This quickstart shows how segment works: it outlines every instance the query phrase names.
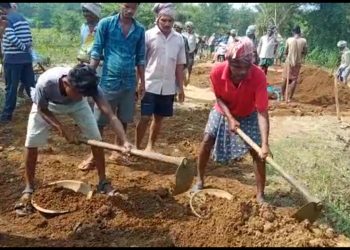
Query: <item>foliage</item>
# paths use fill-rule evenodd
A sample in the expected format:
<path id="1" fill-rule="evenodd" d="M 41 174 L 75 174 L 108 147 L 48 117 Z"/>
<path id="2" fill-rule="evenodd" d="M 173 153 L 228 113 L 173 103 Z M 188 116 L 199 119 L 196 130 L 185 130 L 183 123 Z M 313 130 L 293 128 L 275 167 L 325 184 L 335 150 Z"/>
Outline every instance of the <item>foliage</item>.
<path id="1" fill-rule="evenodd" d="M 77 62 L 76 58 L 80 44 L 79 32 L 70 33 L 64 32 L 57 32 L 54 28 L 40 29 L 32 28 L 33 40 L 33 45 L 35 49 L 38 53 L 44 57 L 49 57 L 53 65 L 58 64 L 74 63 Z"/>
<path id="2" fill-rule="evenodd" d="M 303 36 L 307 39 L 310 53 L 307 58 L 308 61 L 315 64 L 329 67 L 340 56 L 336 50 L 336 44 L 338 40 L 346 40 L 350 42 L 350 9 L 346 3 L 261 3 L 256 5 L 255 10 L 244 6 L 239 9 L 233 8 L 231 3 L 217 3 L 213 2 L 196 4 L 186 3 L 176 3 L 177 15 L 177 20 L 182 22 L 191 21 L 195 24 L 195 33 L 210 36 L 212 33 L 223 34 L 232 29 L 236 29 L 239 36 L 244 36 L 247 27 L 252 24 L 256 24 L 258 37 L 264 34 L 269 23 L 274 24 L 278 26 L 279 33 L 285 38 L 291 36 L 291 29 L 298 23 L 301 27 Z M 80 3 L 18 3 L 19 11 L 30 21 L 31 26 L 39 29 L 46 28 L 55 28 L 57 31 L 69 33 L 74 35 L 79 33 L 79 28 L 83 20 Z M 146 29 L 151 28 L 154 24 L 155 16 L 152 11 L 153 3 L 141 3 L 137 10 L 136 19 L 142 23 Z M 120 3 L 102 3 L 102 18 L 119 12 L 120 7 Z"/>

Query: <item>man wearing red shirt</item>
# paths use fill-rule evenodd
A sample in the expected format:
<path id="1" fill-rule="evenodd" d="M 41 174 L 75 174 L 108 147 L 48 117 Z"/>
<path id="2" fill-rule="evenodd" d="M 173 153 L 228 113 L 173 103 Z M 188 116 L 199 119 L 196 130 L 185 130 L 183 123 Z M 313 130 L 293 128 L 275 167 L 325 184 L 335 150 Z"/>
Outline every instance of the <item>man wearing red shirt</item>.
<path id="1" fill-rule="evenodd" d="M 197 183 L 193 188 L 193 192 L 204 187 L 204 172 L 212 149 L 213 149 L 212 156 L 214 161 L 223 163 L 227 163 L 231 160 L 241 157 L 249 151 L 253 158 L 257 189 L 257 200 L 260 204 L 264 202 L 265 175 L 265 164 L 264 160 L 267 156 L 269 151 L 268 139 L 269 131 L 268 98 L 266 77 L 262 70 L 253 64 L 253 56 L 254 46 L 250 39 L 244 37 L 238 39 L 229 46 L 226 57 L 228 60 L 215 66 L 210 75 L 213 90 L 216 96 L 216 103 L 209 116 L 200 150 L 197 171 Z M 245 143 L 234 131 L 239 127 L 254 141 L 261 146 L 261 152 L 259 155 Z"/>

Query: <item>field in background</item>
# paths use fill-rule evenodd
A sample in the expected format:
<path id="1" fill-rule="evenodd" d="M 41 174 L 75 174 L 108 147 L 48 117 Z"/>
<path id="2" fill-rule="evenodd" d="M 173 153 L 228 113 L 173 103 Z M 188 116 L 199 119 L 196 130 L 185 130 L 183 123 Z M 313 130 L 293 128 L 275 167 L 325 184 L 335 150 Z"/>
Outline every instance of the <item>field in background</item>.
<path id="1" fill-rule="evenodd" d="M 45 29 L 37 29 L 32 29 L 33 41 L 33 45 L 34 49 L 38 51 L 43 57 L 49 57 L 52 65 L 73 63 L 77 62 L 76 58 L 80 45 L 80 31 L 77 29 L 76 33 L 68 34 L 63 32 L 61 33 L 57 31 L 53 28 Z"/>

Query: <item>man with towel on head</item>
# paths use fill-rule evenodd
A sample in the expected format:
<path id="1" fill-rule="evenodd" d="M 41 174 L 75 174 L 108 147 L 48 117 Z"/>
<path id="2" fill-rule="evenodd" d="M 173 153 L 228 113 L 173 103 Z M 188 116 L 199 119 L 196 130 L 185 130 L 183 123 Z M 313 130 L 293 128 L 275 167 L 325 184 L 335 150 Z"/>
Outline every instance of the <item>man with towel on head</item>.
<path id="1" fill-rule="evenodd" d="M 160 131 L 162 121 L 164 117 L 169 117 L 173 116 L 173 109 L 174 97 L 176 93 L 176 89 L 178 86 L 178 100 L 180 103 L 184 101 L 184 90 L 183 86 L 184 78 L 184 66 L 186 63 L 185 44 L 181 34 L 173 30 L 173 26 L 175 18 L 175 13 L 174 4 L 170 3 L 156 3 L 153 9 L 157 16 L 156 21 L 156 25 L 151 29 L 146 31 L 145 37 L 146 49 L 146 68 L 145 72 L 146 92 L 141 102 L 141 120 L 138 122 L 136 132 L 136 147 L 140 148 L 144 135 L 152 116 L 153 116 L 148 142 L 146 148 L 147 151 L 153 151 L 154 145 L 157 137 Z"/>
<path id="2" fill-rule="evenodd" d="M 264 159 L 268 156 L 269 148 L 268 140 L 269 132 L 268 97 L 266 86 L 266 77 L 259 67 L 253 64 L 254 46 L 251 40 L 246 37 L 236 39 L 228 48 L 226 56 L 227 60 L 214 66 L 210 74 L 210 78 L 213 90 L 216 96 L 216 103 L 214 107 L 210 112 L 199 154 L 197 169 L 197 182 L 192 190 L 194 191 L 203 189 L 204 185 L 204 172 L 211 153 L 214 161 L 228 164 L 231 160 L 239 158 L 249 152 L 253 158 L 254 169 L 256 181 L 257 191 L 256 199 L 260 203 L 264 203 L 265 173 L 265 163 Z M 235 131 L 239 127 L 256 143 L 261 146 L 261 154 L 258 154 L 245 143 Z"/>
<path id="3" fill-rule="evenodd" d="M 102 5 L 99 3 L 81 3 L 82 13 L 86 21 L 87 22 L 83 23 L 80 29 L 81 45 L 78 54 L 77 58 L 80 63 L 90 63 L 90 55 L 94 40 L 96 29 L 101 16 L 101 11 Z M 99 79 L 101 78 L 102 68 L 102 59 L 100 63 L 96 69 L 97 75 Z M 90 97 L 88 97 L 88 102 L 93 110 L 93 99 Z"/>
<path id="4" fill-rule="evenodd" d="M 341 53 L 341 63 L 339 67 L 337 72 L 337 76 L 338 80 L 345 84 L 347 84 L 347 79 L 350 73 L 350 51 L 347 46 L 347 42 L 343 40 L 342 40 L 337 43 L 337 47 L 338 47 Z M 349 86 L 350 88 L 350 85 L 348 85 Z"/>

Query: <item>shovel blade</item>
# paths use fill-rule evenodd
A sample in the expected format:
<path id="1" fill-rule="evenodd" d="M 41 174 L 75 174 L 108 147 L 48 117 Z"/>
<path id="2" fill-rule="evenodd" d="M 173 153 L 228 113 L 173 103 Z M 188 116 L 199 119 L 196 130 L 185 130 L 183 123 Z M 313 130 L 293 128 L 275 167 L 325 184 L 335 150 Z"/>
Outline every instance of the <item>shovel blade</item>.
<path id="1" fill-rule="evenodd" d="M 194 178 L 194 174 L 195 172 L 193 167 L 192 164 L 187 164 L 187 161 L 183 161 L 177 169 L 176 171 L 175 178 L 175 185 L 174 189 L 172 193 L 173 195 L 177 195 L 185 192 L 189 190 L 192 184 Z"/>
<path id="2" fill-rule="evenodd" d="M 319 218 L 320 215 L 322 211 L 322 206 L 319 204 L 315 202 L 309 202 L 291 216 L 299 221 L 302 221 L 306 219 L 307 219 L 312 223 Z"/>

